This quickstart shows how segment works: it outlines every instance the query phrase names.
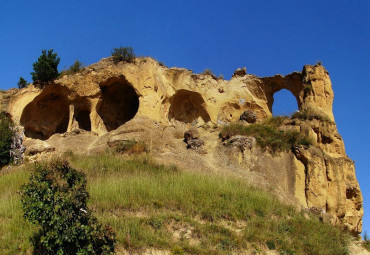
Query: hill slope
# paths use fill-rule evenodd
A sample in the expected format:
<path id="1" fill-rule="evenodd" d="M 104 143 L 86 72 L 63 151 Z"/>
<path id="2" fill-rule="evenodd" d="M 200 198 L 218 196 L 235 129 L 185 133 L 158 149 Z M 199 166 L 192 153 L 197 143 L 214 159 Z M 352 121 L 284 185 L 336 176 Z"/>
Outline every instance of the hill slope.
<path id="1" fill-rule="evenodd" d="M 88 190 L 91 196 L 90 207 L 94 209 L 96 215 L 102 222 L 110 224 L 116 232 L 118 244 L 117 250 L 118 254 L 128 252 L 138 253 L 156 251 L 164 254 L 168 253 L 179 254 L 185 253 L 196 254 L 253 254 L 257 252 L 266 252 L 272 254 L 347 254 L 350 236 L 326 223 L 322 223 L 317 217 L 308 213 L 298 213 L 294 207 L 282 204 L 270 194 L 250 186 L 246 181 L 223 175 L 196 174 L 182 171 L 173 166 L 167 166 L 150 163 L 147 158 L 124 159 L 122 155 L 107 153 L 90 156 L 67 154 L 71 165 L 87 174 L 88 182 Z M 1 198 L 0 215 L 2 230 L 0 249 L 7 254 L 17 254 L 31 251 L 29 240 L 35 228 L 22 220 L 19 198 L 17 192 L 21 183 L 26 182 L 33 164 L 13 169 L 0 175 Z"/>

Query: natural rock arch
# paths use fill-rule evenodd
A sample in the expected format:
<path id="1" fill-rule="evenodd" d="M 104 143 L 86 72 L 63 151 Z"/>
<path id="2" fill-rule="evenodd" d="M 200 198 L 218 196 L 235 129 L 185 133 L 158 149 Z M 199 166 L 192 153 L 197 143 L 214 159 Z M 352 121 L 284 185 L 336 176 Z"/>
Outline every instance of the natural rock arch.
<path id="1" fill-rule="evenodd" d="M 103 121 L 107 131 L 112 131 L 133 118 L 136 114 L 138 110 L 139 106 L 139 98 L 135 90 L 129 82 L 123 77 L 118 77 L 120 78 L 111 79 L 106 82 L 100 86 L 102 93 L 102 97 L 100 102 L 97 106 L 97 112 Z"/>
<path id="2" fill-rule="evenodd" d="M 289 115 L 293 113 L 298 110 L 298 101 L 296 97 L 294 96 L 292 92 L 286 89 L 281 89 L 273 94 L 272 111 L 273 115 Z"/>
<path id="3" fill-rule="evenodd" d="M 48 86 L 31 102 L 23 110 L 21 117 L 20 122 L 24 127 L 26 136 L 31 138 L 45 140 L 55 133 L 63 133 L 67 131 L 69 119 L 68 89 L 59 85 L 53 84 Z"/>
<path id="4" fill-rule="evenodd" d="M 204 106 L 205 103 L 203 98 L 199 93 L 182 89 L 176 92 L 170 99 L 170 105 L 168 117 L 170 120 L 174 119 L 186 123 L 190 123 L 201 117 L 205 123 L 206 122 L 210 121 L 210 117 Z"/>
<path id="5" fill-rule="evenodd" d="M 301 109 L 304 102 L 304 97 L 300 96 L 304 90 L 304 85 L 302 79 L 302 75 L 297 72 L 284 76 L 280 75 L 274 75 L 276 76 L 262 78 L 262 80 L 265 85 L 265 93 L 267 101 L 267 105 L 271 114 L 273 111 L 272 107 L 274 102 L 274 94 L 278 92 L 283 89 L 285 89 L 292 93 L 292 95 L 296 98 L 298 109 Z"/>

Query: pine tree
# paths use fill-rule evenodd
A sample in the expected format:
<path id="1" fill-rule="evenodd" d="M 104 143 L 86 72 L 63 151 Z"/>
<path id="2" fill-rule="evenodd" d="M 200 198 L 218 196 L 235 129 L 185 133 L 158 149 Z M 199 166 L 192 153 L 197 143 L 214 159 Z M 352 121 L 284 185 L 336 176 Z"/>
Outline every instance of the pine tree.
<path id="1" fill-rule="evenodd" d="M 57 68 L 60 61 L 60 57 L 57 57 L 57 53 L 53 53 L 53 49 L 51 49 L 46 52 L 46 50 L 42 50 L 42 54 L 38 59 L 33 65 L 34 72 L 31 73 L 34 82 L 38 81 L 44 83 L 50 81 L 54 79 L 58 76 L 58 70 Z"/>
<path id="2" fill-rule="evenodd" d="M 22 77 L 20 77 L 18 84 L 17 84 L 19 89 L 26 87 L 28 86 L 26 85 L 28 85 L 26 80 Z"/>

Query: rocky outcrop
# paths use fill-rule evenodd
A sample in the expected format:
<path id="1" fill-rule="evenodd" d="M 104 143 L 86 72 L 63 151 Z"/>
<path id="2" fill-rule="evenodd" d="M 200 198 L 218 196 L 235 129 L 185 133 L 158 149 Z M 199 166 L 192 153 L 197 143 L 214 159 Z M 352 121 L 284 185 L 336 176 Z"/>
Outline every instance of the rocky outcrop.
<path id="1" fill-rule="evenodd" d="M 253 111 L 249 110 L 248 111 L 244 111 L 240 117 L 240 120 L 243 120 L 249 123 L 255 123 L 257 119 L 257 117 L 255 113 Z"/>
<path id="2" fill-rule="evenodd" d="M 200 139 L 200 137 L 198 131 L 195 129 L 190 129 L 184 133 L 184 141 L 187 145 L 187 148 L 196 150 L 200 148 L 204 145 L 204 141 Z"/>
<path id="3" fill-rule="evenodd" d="M 328 72 L 320 65 L 306 65 L 301 72 L 294 72 L 285 76 L 279 75 L 263 78 L 248 74 L 245 69 L 237 70 L 229 81 L 202 74 L 195 74 L 188 70 L 180 68 L 167 68 L 150 58 L 139 58 L 133 63 L 120 63 L 114 64 L 111 58 L 106 58 L 76 74 L 63 76 L 42 89 L 32 85 L 20 90 L 14 89 L 0 94 L 1 108 L 10 113 L 15 123 L 24 127 L 26 152 L 30 156 L 46 153 L 62 153 L 70 149 L 78 151 L 95 151 L 104 150 L 114 141 L 129 139 L 143 140 L 149 143 L 152 151 L 158 160 L 179 164 L 189 169 L 204 171 L 225 171 L 249 179 L 251 182 L 269 189 L 273 186 L 283 199 L 295 202 L 303 208 L 317 210 L 325 214 L 325 220 L 342 226 L 355 233 L 361 232 L 363 211 L 362 204 L 362 197 L 355 174 L 354 164 L 346 155 L 343 140 L 337 131 L 332 110 L 334 96 Z M 218 137 L 219 127 L 230 122 L 239 121 L 242 115 L 247 122 L 259 122 L 272 116 L 272 106 L 274 102 L 274 94 L 283 89 L 289 90 L 296 99 L 299 110 L 296 117 L 283 124 L 285 128 L 300 131 L 312 139 L 313 145 L 306 148 L 298 147 L 288 153 L 281 153 L 274 155 L 261 151 L 255 144 L 255 139 L 248 137 L 233 137 L 224 143 Z M 184 132 L 191 128 L 202 136 L 202 140 L 195 138 L 188 139 L 186 145 L 191 148 L 201 148 L 208 153 L 198 153 L 192 150 L 187 150 L 182 140 Z"/>
<path id="4" fill-rule="evenodd" d="M 245 76 L 247 72 L 247 71 L 246 67 L 242 67 L 244 68 L 238 68 L 238 69 L 234 71 L 233 76 L 233 77 L 240 76 Z"/>
<path id="5" fill-rule="evenodd" d="M 242 113 L 248 110 L 255 112 L 258 121 L 272 115 L 273 95 L 281 89 L 287 89 L 295 96 L 300 110 L 311 110 L 334 120 L 332 111 L 333 93 L 327 71 L 320 65 L 304 67 L 302 72 L 295 72 L 286 76 L 277 75 L 272 77 L 260 78 L 253 75 L 236 75 L 230 81 L 215 79 L 208 75 L 197 75 L 188 70 L 179 68 L 165 68 L 149 57 L 137 59 L 135 64 L 127 63 L 114 64 L 112 60 L 108 58 L 90 66 L 80 73 L 73 75 L 65 75 L 42 90 L 31 85 L 24 89 L 12 91 L 7 100 L 3 99 L 3 108 L 11 114 L 16 122 L 24 126 L 27 137 L 43 139 L 49 138 L 52 134 L 68 132 L 78 128 L 96 132 L 101 135 L 113 130 L 136 116 L 144 116 L 158 121 L 165 126 L 175 122 L 193 123 L 224 123 L 232 121 L 237 121 Z"/>

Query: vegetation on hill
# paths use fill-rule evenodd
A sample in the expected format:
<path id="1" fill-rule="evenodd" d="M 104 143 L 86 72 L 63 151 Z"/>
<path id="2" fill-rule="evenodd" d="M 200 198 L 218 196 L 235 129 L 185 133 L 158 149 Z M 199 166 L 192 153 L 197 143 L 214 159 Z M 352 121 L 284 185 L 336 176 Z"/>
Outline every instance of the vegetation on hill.
<path id="1" fill-rule="evenodd" d="M 14 126 L 13 122 L 11 118 L 8 114 L 4 112 L 0 112 L 0 167 L 1 167 L 9 163 L 10 163 L 11 159 L 10 151 L 14 135 Z"/>
<path id="2" fill-rule="evenodd" d="M 258 189 L 249 186 L 246 181 L 230 177 L 184 172 L 173 166 L 166 166 L 153 163 L 147 158 L 137 159 L 111 153 L 96 155 L 68 155 L 68 160 L 73 167 L 85 173 L 88 182 L 87 189 L 91 197 L 89 207 L 93 209 L 98 220 L 113 227 L 117 234 L 117 249 L 125 249 L 133 253 L 137 253 L 149 248 L 168 250 L 175 254 L 226 254 L 248 251 L 257 252 L 263 249 L 275 249 L 282 254 L 347 254 L 348 235 L 332 226 L 321 222 L 313 216 L 305 216 L 297 211 L 291 206 L 284 205 L 271 195 Z M 31 250 L 29 239 L 36 232 L 36 228 L 23 220 L 20 199 L 18 191 L 21 184 L 27 181 L 31 166 L 28 165 L 0 175 L 0 250 L 7 254 L 19 254 Z"/>
<path id="3" fill-rule="evenodd" d="M 43 83 L 51 81 L 56 78 L 58 77 L 58 70 L 57 68 L 61 59 L 57 57 L 57 53 L 53 53 L 53 49 L 51 49 L 46 52 L 46 50 L 42 50 L 42 53 L 38 59 L 33 65 L 33 70 L 35 71 L 31 73 L 33 81 L 35 82 L 37 81 Z"/>
<path id="4" fill-rule="evenodd" d="M 122 47 L 121 45 L 121 47 L 113 49 L 111 54 L 113 58 L 114 63 L 123 62 L 127 62 L 132 63 L 134 62 L 136 57 L 135 56 L 134 51 L 132 47 Z"/>
<path id="5" fill-rule="evenodd" d="M 26 80 L 21 76 L 18 83 L 17 84 L 18 88 L 20 89 L 26 87 L 27 87 L 28 84 Z"/>
<path id="6" fill-rule="evenodd" d="M 365 232 L 364 237 L 364 241 L 363 245 L 365 248 L 366 249 L 369 251 L 370 251 L 370 240 L 367 234 L 367 232 Z"/>
<path id="7" fill-rule="evenodd" d="M 301 133 L 297 131 L 288 130 L 284 130 L 280 129 L 286 117 L 279 116 L 279 117 L 270 118 L 261 123 L 257 123 L 249 125 L 245 125 L 240 123 L 232 123 L 223 127 L 220 133 L 220 137 L 227 139 L 235 135 L 239 135 L 252 136 L 256 138 L 257 143 L 263 150 L 267 150 L 273 153 L 283 151 L 287 151 L 291 150 L 294 146 L 303 145 L 307 146 L 311 144 L 310 140 L 305 136 Z"/>
<path id="8" fill-rule="evenodd" d="M 328 122 L 332 122 L 329 117 L 321 113 L 318 113 L 310 109 L 305 109 L 305 110 L 294 112 L 296 113 L 292 114 L 291 118 L 296 118 L 302 120 L 311 120 L 316 119 L 320 121 Z"/>
<path id="9" fill-rule="evenodd" d="M 74 64 L 70 66 L 70 67 L 65 70 L 64 70 L 58 75 L 61 76 L 75 74 L 80 72 L 84 70 L 84 66 L 83 63 L 78 60 L 75 60 Z"/>
<path id="10" fill-rule="evenodd" d="M 86 180 L 84 174 L 70 167 L 66 161 L 53 161 L 48 164 L 36 164 L 28 182 L 21 187 L 21 201 L 25 219 L 34 224 L 39 225 L 38 230 L 32 238 L 34 247 L 38 254 L 110 254 L 114 251 L 115 239 L 114 233 L 109 227 L 100 225 L 87 206 L 87 202 L 89 195 L 86 191 Z"/>

